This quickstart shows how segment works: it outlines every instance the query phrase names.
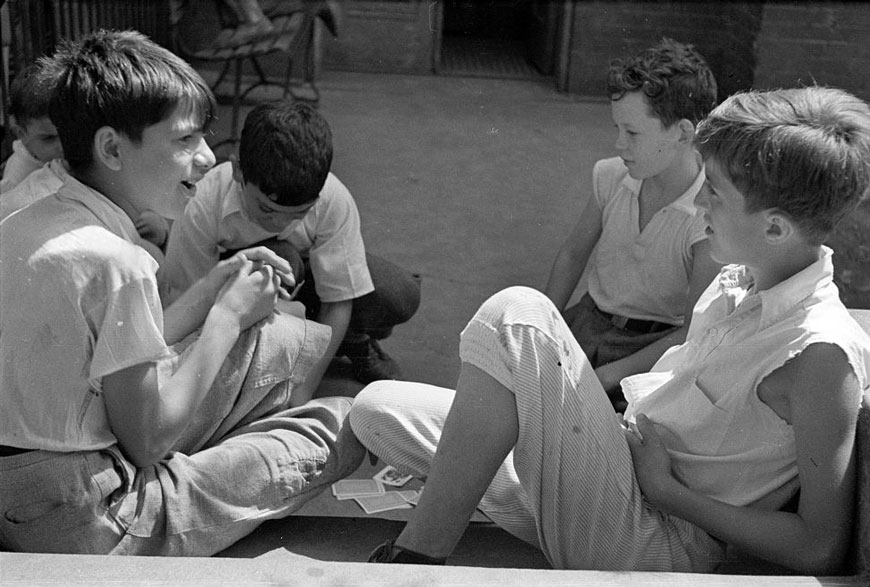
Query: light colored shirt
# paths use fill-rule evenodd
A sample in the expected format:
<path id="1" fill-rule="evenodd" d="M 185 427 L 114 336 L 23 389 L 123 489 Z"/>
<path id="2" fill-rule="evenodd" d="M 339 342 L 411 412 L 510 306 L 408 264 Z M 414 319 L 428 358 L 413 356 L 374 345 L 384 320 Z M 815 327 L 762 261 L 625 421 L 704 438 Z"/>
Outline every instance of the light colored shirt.
<path id="1" fill-rule="evenodd" d="M 333 174 L 329 174 L 316 202 L 304 217 L 293 221 L 278 233 L 262 228 L 247 216 L 242 201 L 243 193 L 241 184 L 233 179 L 231 163 L 225 163 L 209 171 L 197 185 L 196 196 L 188 202 L 183 216 L 173 224 L 161 277 L 175 290 L 184 291 L 216 265 L 222 252 L 243 248 L 272 237 L 288 241 L 303 257 L 309 259 L 317 294 L 321 301 L 329 303 L 350 300 L 374 291 L 366 260 L 357 207 L 349 191 Z"/>
<path id="2" fill-rule="evenodd" d="M 659 210 L 641 232 L 639 222 L 639 196 L 642 182 L 630 177 L 623 161 L 619 157 L 598 161 L 593 170 L 593 193 L 602 211 L 602 233 L 588 264 L 588 293 L 602 311 L 626 317 L 682 325 L 693 264 L 693 245 L 706 238 L 703 220 L 697 215 L 693 200 L 705 181 L 703 168 L 688 189 L 675 201 Z"/>
<path id="3" fill-rule="evenodd" d="M 0 221 L 20 209 L 46 196 L 54 193 L 60 188 L 67 173 L 62 160 L 56 159 L 35 170 L 13 188 L 5 192 L 0 197 Z"/>
<path id="4" fill-rule="evenodd" d="M 696 304 L 686 342 L 667 351 L 648 373 L 624 378 L 621 384 L 629 402 L 626 418 L 643 413 L 668 430 L 663 439 L 671 455 L 673 471 L 689 487 L 724 502 L 740 506 L 749 504 L 794 481 L 798 475 L 793 428 L 757 396 L 757 388 L 763 379 L 813 343 L 832 343 L 843 350 L 862 390 L 867 391 L 870 378 L 870 338 L 852 318 L 840 300 L 833 279 L 832 251 L 824 248 L 819 260 L 799 273 L 769 289 L 756 293 L 752 289 L 753 280 L 744 266 L 726 266 Z"/>
<path id="5" fill-rule="evenodd" d="M 110 428 L 101 389 L 102 377 L 129 367 L 170 357 L 162 332 L 163 318 L 155 275 L 159 264 L 138 243 L 142 242 L 130 218 L 114 203 L 68 175 L 59 191 L 40 200 L 14 214 L 0 225 L 0 444 L 24 448 L 66 451 L 103 449 L 118 442 Z"/>
<path id="6" fill-rule="evenodd" d="M 0 180 L 0 195 L 12 189 L 28 176 L 29 174 L 43 166 L 43 162 L 32 155 L 21 140 L 14 140 L 12 146 L 13 152 L 7 160 L 3 172 L 2 180 Z"/>

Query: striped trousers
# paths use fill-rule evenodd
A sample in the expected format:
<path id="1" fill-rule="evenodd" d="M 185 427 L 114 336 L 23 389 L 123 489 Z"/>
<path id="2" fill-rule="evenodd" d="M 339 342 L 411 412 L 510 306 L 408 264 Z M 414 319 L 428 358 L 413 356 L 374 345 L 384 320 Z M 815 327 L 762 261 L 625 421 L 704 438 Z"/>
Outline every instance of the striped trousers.
<path id="1" fill-rule="evenodd" d="M 479 506 L 496 524 L 514 535 L 541 548 L 554 568 L 690 572 L 710 572 L 724 555 L 722 544 L 694 525 L 654 509 L 644 499 L 635 478 L 630 452 L 618 419 L 593 370 L 555 306 L 541 293 L 526 287 L 511 287 L 496 294 L 484 303 L 461 334 L 460 358 L 490 375 L 515 395 L 519 426 L 517 445 L 496 473 Z M 397 381 L 380 381 L 369 385 L 356 398 L 349 418 L 354 433 L 369 450 L 403 471 L 425 479 L 455 392 L 430 385 Z"/>

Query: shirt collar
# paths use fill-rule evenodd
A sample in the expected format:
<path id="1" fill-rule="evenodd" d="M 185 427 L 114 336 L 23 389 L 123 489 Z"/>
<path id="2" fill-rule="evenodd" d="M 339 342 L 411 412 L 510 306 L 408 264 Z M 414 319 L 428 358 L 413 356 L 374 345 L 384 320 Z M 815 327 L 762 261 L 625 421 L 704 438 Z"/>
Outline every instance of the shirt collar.
<path id="1" fill-rule="evenodd" d="M 242 200 L 243 194 L 242 184 L 234 179 L 232 179 L 229 192 L 225 202 L 221 216 L 221 220 L 224 220 L 228 217 L 235 214 L 239 214 L 247 219 L 247 214 L 243 206 Z"/>
<path id="2" fill-rule="evenodd" d="M 31 165 L 42 166 L 42 162 L 34 156 L 20 139 L 13 141 L 12 147 L 13 151 L 20 157 L 24 158 Z"/>
<path id="3" fill-rule="evenodd" d="M 729 266 L 723 269 L 719 277 L 719 283 L 730 312 L 745 299 L 753 296 L 761 306 L 760 328 L 779 321 L 797 305 L 814 295 L 818 295 L 825 288 L 833 285 L 833 251 L 823 245 L 818 260 L 796 274 L 772 287 L 757 294 L 750 292 L 755 281 L 745 266 Z"/>
<path id="4" fill-rule="evenodd" d="M 691 215 L 695 214 L 697 210 L 694 204 L 695 198 L 706 180 L 705 168 L 702 162 L 698 175 L 686 191 L 676 200 L 669 205 L 670 207 L 681 210 Z"/>
<path id="5" fill-rule="evenodd" d="M 674 208 L 695 216 L 697 210 L 694 204 L 695 197 L 700 190 L 706 179 L 705 168 L 700 155 L 696 153 L 696 157 L 700 166 L 700 171 L 689 187 L 676 200 L 664 207 L 667 208 Z M 623 187 L 631 193 L 634 197 L 638 197 L 643 181 L 633 178 L 626 172 L 622 182 Z"/>
<path id="6" fill-rule="evenodd" d="M 82 183 L 70 174 L 64 176 L 64 182 L 57 194 L 60 198 L 77 202 L 86 208 L 110 231 L 121 238 L 141 247 L 142 240 L 137 231 L 133 222 L 121 208 L 102 194 Z"/>

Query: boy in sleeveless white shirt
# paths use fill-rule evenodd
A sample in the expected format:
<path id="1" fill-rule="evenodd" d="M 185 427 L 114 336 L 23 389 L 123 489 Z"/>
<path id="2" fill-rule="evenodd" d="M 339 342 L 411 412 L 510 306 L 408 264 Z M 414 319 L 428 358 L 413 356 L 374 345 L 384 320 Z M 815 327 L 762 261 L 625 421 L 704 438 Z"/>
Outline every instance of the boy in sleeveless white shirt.
<path id="1" fill-rule="evenodd" d="M 707 182 L 695 201 L 702 212 L 713 258 L 726 266 L 699 299 L 686 342 L 667 351 L 649 372 L 622 381 L 630 403 L 623 423 L 614 418 L 600 382 L 553 304 L 539 292 L 515 286 L 487 300 L 463 332 L 460 353 L 463 363 L 456 392 L 393 382 L 374 383 L 357 396 L 350 418 L 353 430 L 367 448 L 401 470 L 426 477 L 426 486 L 413 516 L 398 538 L 381 546 L 371 555 L 372 562 L 442 563 L 456 545 L 477 505 L 503 528 L 541 547 L 555 568 L 710 572 L 722 558 L 726 544 L 801 573 L 824 576 L 846 572 L 856 498 L 855 444 L 858 407 L 870 387 L 870 339 L 844 309 L 833 281 L 832 252 L 821 245 L 838 220 L 863 201 L 870 190 L 870 106 L 840 89 L 812 88 L 734 94 L 698 126 L 698 146 L 706 164 Z"/>
<path id="2" fill-rule="evenodd" d="M 48 62 L 58 74 L 50 104 L 69 168 L 60 188 L 4 220 L 0 234 L 0 548 L 14 551 L 207 556 L 221 551 L 269 519 L 284 517 L 358 466 L 364 451 L 343 423 L 351 402 L 346 398 L 324 398 L 290 409 L 291 399 L 328 346 L 329 328 L 275 310 L 289 265 L 266 248 L 248 249 L 221 263 L 164 309 L 158 292 L 156 260 L 140 246 L 134 220 L 144 208 L 174 218 L 215 158 L 204 138 L 217 107 L 209 86 L 189 64 L 135 31 L 100 31 L 62 45 Z"/>
<path id="3" fill-rule="evenodd" d="M 592 172 L 592 192 L 578 221 L 557 254 L 544 291 L 561 312 L 618 409 L 625 409 L 618 383 L 624 376 L 647 371 L 666 349 L 685 340 L 693 305 L 720 268 L 710 257 L 703 224 L 692 203 L 704 181 L 703 164 L 693 145 L 695 126 L 716 105 L 716 81 L 702 56 L 691 46 L 664 38 L 660 43 L 630 59 L 614 61 L 608 71 L 607 90 L 618 135 L 615 147 L 619 156 L 596 162 Z M 565 309 L 585 269 L 588 276 L 588 290 L 577 304 Z"/>

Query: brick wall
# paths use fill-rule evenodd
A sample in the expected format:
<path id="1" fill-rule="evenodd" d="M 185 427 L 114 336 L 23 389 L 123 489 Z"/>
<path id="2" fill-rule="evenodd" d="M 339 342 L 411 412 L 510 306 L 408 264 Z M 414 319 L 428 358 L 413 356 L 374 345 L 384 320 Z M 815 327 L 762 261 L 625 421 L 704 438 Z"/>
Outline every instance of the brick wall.
<path id="1" fill-rule="evenodd" d="M 338 40 L 324 34 L 323 49 L 323 65 L 326 69 L 417 74 L 429 74 L 432 70 L 433 37 L 431 20 L 435 13 L 432 3 L 415 0 L 366 1 L 356 0 L 342 2 L 342 23 Z"/>
<path id="2" fill-rule="evenodd" d="M 575 3 L 568 66 L 568 91 L 582 95 L 603 97 L 605 76 L 609 62 L 614 58 L 634 54 L 667 36 L 679 41 L 693 44 L 706 58 L 717 79 L 721 97 L 752 85 L 755 63 L 754 42 L 761 25 L 762 5 L 758 2 L 678 2 L 596 1 Z"/>
<path id="3" fill-rule="evenodd" d="M 754 84 L 756 88 L 792 87 L 816 83 L 844 89 L 870 101 L 870 4 L 862 2 L 851 3 L 827 2 L 783 3 L 764 3 L 763 23 L 757 38 L 757 65 Z M 848 307 L 870 309 L 870 202 L 843 220 L 827 243 L 834 249 L 835 280 L 840 288 L 841 298 Z"/>
<path id="4" fill-rule="evenodd" d="M 870 10 L 870 4 L 863 2 L 848 3 L 828 2 L 781 3 L 764 3 L 762 26 L 757 39 L 757 65 L 755 75 L 755 86 L 759 88 L 788 87 L 816 83 L 843 88 L 865 99 L 870 99 Z"/>

